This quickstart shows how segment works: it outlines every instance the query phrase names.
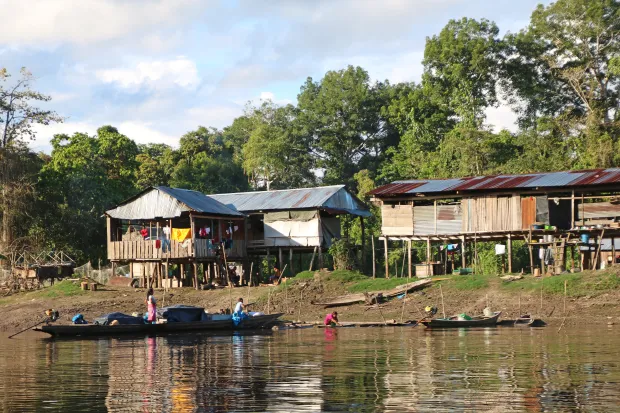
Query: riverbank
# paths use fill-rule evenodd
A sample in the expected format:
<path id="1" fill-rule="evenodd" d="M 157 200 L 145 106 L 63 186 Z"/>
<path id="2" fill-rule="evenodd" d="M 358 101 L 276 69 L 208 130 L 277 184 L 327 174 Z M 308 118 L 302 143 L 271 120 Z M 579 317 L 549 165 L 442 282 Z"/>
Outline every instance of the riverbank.
<path id="1" fill-rule="evenodd" d="M 394 299 L 379 306 L 366 307 L 363 303 L 335 308 L 342 321 L 381 322 L 385 320 L 418 320 L 425 306 L 435 305 L 441 316 L 443 307 L 448 316 L 457 313 L 480 314 L 487 304 L 493 311 L 503 311 L 502 318 L 513 318 L 526 313 L 544 320 L 550 325 L 559 325 L 566 317 L 566 324 L 589 323 L 599 324 L 620 323 L 620 267 L 603 271 L 568 274 L 540 279 L 527 276 L 520 280 L 505 282 L 498 277 L 470 276 L 439 277 L 431 286 L 408 295 L 405 299 Z M 200 306 L 212 313 L 230 307 L 240 296 L 247 302 L 254 303 L 253 308 L 258 311 L 284 312 L 286 321 L 318 322 L 331 310 L 311 304 L 350 293 L 369 292 L 390 289 L 407 282 L 407 279 L 371 279 L 358 273 L 347 271 L 328 272 L 302 272 L 279 287 L 243 287 L 210 291 L 198 291 L 188 288 L 155 291 L 159 305 L 182 304 Z M 68 323 L 74 314 L 81 313 L 88 320 L 108 312 L 141 313 L 145 311 L 145 290 L 126 287 L 102 286 L 96 291 L 82 291 L 76 282 L 64 281 L 37 291 L 17 294 L 0 299 L 0 331 L 14 331 L 25 328 L 43 319 L 45 310 L 52 307 L 61 313 L 61 322 Z M 563 298 L 565 281 L 567 286 L 567 299 Z"/>

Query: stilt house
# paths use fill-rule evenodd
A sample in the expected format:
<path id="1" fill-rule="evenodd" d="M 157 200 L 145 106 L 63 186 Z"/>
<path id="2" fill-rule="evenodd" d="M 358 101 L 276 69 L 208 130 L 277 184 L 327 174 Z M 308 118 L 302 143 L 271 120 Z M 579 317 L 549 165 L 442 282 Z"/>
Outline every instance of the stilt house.
<path id="1" fill-rule="evenodd" d="M 545 266 L 556 273 L 565 270 L 567 248 L 580 250 L 580 266 L 584 269 L 601 267 L 600 250 L 605 238 L 613 257 L 610 261 L 616 262 L 615 239 L 620 237 L 620 168 L 513 175 L 499 175 L 437 180 L 411 180 L 397 181 L 374 189 L 371 194 L 381 206 L 382 224 L 382 237 L 387 248 L 389 240 L 418 241 L 425 241 L 427 245 L 427 260 L 415 268 L 418 275 L 436 274 L 451 270 L 449 260 L 440 254 L 432 252 L 432 243 L 449 244 L 461 253 L 460 267 L 470 266 L 477 253 L 475 249 L 477 241 L 496 241 L 505 247 L 497 247 L 498 255 L 505 249 L 509 273 L 512 272 L 512 239 L 525 240 L 529 248 L 530 268 L 545 271 Z M 575 267 L 571 254 L 570 267 Z M 413 268 L 410 260 L 410 274 Z"/>
<path id="2" fill-rule="evenodd" d="M 363 232 L 363 218 L 371 215 L 366 205 L 341 185 L 322 187 L 210 195 L 211 198 L 238 212 L 248 215 L 247 236 L 247 249 L 249 254 L 260 255 L 278 252 L 280 265 L 283 265 L 282 250 L 289 250 L 289 268 L 292 268 L 292 253 L 318 252 L 318 265 L 323 265 L 322 254 L 331 246 L 334 239 L 341 238 L 341 229 L 340 216 L 345 215 L 359 217 Z"/>
<path id="3" fill-rule="evenodd" d="M 119 263 L 129 263 L 131 276 L 151 280 L 148 284 L 176 286 L 183 284 L 198 284 L 198 267 L 202 265 L 201 271 L 214 274 L 221 266 L 224 255 L 230 260 L 245 262 L 247 258 L 244 215 L 201 193 L 194 191 L 160 186 L 148 189 L 125 201 L 114 208 L 106 211 L 108 257 L 113 266 Z M 168 264 L 177 264 L 180 270 L 175 279 L 169 279 Z M 193 267 L 193 277 L 186 279 L 186 266 Z"/>

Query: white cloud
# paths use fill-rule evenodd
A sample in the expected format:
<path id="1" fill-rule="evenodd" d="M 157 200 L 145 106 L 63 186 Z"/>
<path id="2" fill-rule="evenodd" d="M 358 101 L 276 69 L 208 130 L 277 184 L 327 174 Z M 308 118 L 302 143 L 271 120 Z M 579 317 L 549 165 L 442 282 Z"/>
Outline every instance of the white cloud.
<path id="1" fill-rule="evenodd" d="M 260 96 L 260 100 L 269 100 L 274 101 L 274 96 L 273 92 L 261 92 Z"/>
<path id="2" fill-rule="evenodd" d="M 161 143 L 173 146 L 177 146 L 180 138 L 177 136 L 169 135 L 158 130 L 156 125 L 151 122 L 142 122 L 126 121 L 120 123 L 117 127 L 118 131 L 133 140 L 138 144 L 155 143 Z"/>
<path id="3" fill-rule="evenodd" d="M 192 108 L 186 111 L 186 115 L 184 118 L 184 124 L 187 125 L 187 131 L 195 129 L 199 126 L 210 126 L 218 128 L 223 128 L 232 124 L 233 120 L 237 117 L 243 115 L 243 109 L 241 106 L 233 105 L 225 105 L 217 106 L 204 106 Z"/>
<path id="4" fill-rule="evenodd" d="M 147 29 L 160 28 L 174 25 L 193 15 L 209 2 L 194 0 L 158 0 L 154 1 L 140 0 L 125 1 L 107 0 L 92 1 L 86 0 L 3 0 L 1 3 L 3 11 L 0 15 L 0 44 L 5 43 L 38 47 L 66 43 L 88 45 L 97 42 L 119 39 L 138 32 L 138 36 Z"/>
<path id="5" fill-rule="evenodd" d="M 164 89 L 176 86 L 188 89 L 194 89 L 199 85 L 200 81 L 196 64 L 191 60 L 182 56 L 172 60 L 165 60 L 145 62 L 141 62 L 132 68 L 108 69 L 96 71 L 96 77 L 101 81 L 105 83 L 112 83 L 126 89 L 136 89 L 142 86 L 146 85 L 154 89 Z"/>
<path id="6" fill-rule="evenodd" d="M 83 121 L 70 121 L 62 123 L 56 123 L 48 125 L 42 125 L 38 124 L 33 126 L 36 136 L 35 140 L 31 141 L 29 145 L 36 152 L 42 151 L 43 152 L 50 153 L 52 148 L 50 142 L 52 137 L 57 134 L 63 134 L 72 135 L 75 133 L 85 133 L 93 136 L 100 125 L 96 125 L 88 120 Z"/>

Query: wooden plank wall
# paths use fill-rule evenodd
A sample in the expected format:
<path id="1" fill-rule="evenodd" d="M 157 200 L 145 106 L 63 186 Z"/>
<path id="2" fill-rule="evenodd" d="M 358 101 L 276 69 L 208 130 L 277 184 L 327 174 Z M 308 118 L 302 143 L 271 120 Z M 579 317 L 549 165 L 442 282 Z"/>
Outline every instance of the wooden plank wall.
<path id="1" fill-rule="evenodd" d="M 462 213 L 463 218 L 461 228 L 463 232 L 485 232 L 504 231 L 521 230 L 522 226 L 521 199 L 519 195 L 514 195 L 510 197 L 487 196 L 476 198 L 464 198 L 462 201 Z"/>
<path id="2" fill-rule="evenodd" d="M 414 209 L 412 205 L 382 205 L 381 209 L 382 219 L 382 235 L 405 236 L 411 236 L 414 232 Z"/>

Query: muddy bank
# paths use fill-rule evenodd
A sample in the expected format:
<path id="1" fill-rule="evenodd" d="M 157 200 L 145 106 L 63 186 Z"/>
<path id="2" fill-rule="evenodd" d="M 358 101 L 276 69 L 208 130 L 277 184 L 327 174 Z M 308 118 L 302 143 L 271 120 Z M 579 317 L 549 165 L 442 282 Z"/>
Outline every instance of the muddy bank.
<path id="1" fill-rule="evenodd" d="M 439 310 L 438 317 L 444 308 L 447 315 L 466 313 L 471 315 L 480 314 L 487 304 L 493 311 L 503 311 L 502 318 L 514 318 L 521 314 L 528 314 L 544 320 L 551 326 L 558 325 L 566 318 L 566 325 L 588 323 L 620 325 L 620 290 L 613 281 L 618 274 L 605 274 L 606 285 L 592 284 L 592 293 L 564 298 L 563 293 L 543 292 L 542 296 L 536 280 L 527 277 L 508 285 L 496 277 L 488 277 L 482 282 L 463 284 L 463 279 L 436 281 L 432 286 L 408 295 L 405 299 L 394 299 L 379 306 L 367 306 L 362 303 L 335 308 L 342 321 L 380 322 L 393 319 L 397 321 L 416 320 L 421 318 L 424 307 L 434 304 Z M 331 278 L 330 273 L 317 273 L 309 278 L 293 279 L 286 284 L 276 287 L 243 287 L 210 291 L 198 291 L 188 288 L 170 290 L 166 294 L 162 289 L 155 293 L 159 305 L 182 304 L 201 306 L 213 313 L 229 307 L 241 296 L 245 301 L 254 303 L 253 309 L 257 311 L 284 312 L 286 321 L 319 322 L 330 310 L 309 303 L 327 300 L 350 292 L 357 282 Z M 23 293 L 0 299 L 0 331 L 16 331 L 42 320 L 45 309 L 52 308 L 60 311 L 62 323 L 69 323 L 74 314 L 81 313 L 88 320 L 106 313 L 118 311 L 130 314 L 134 312 L 142 313 L 146 310 L 145 299 L 145 290 L 126 287 L 104 286 L 93 292 L 80 290 L 75 286 L 63 284 L 35 292 Z M 601 274 L 582 274 L 579 282 L 593 283 Z M 563 308 L 566 301 L 566 314 Z"/>

